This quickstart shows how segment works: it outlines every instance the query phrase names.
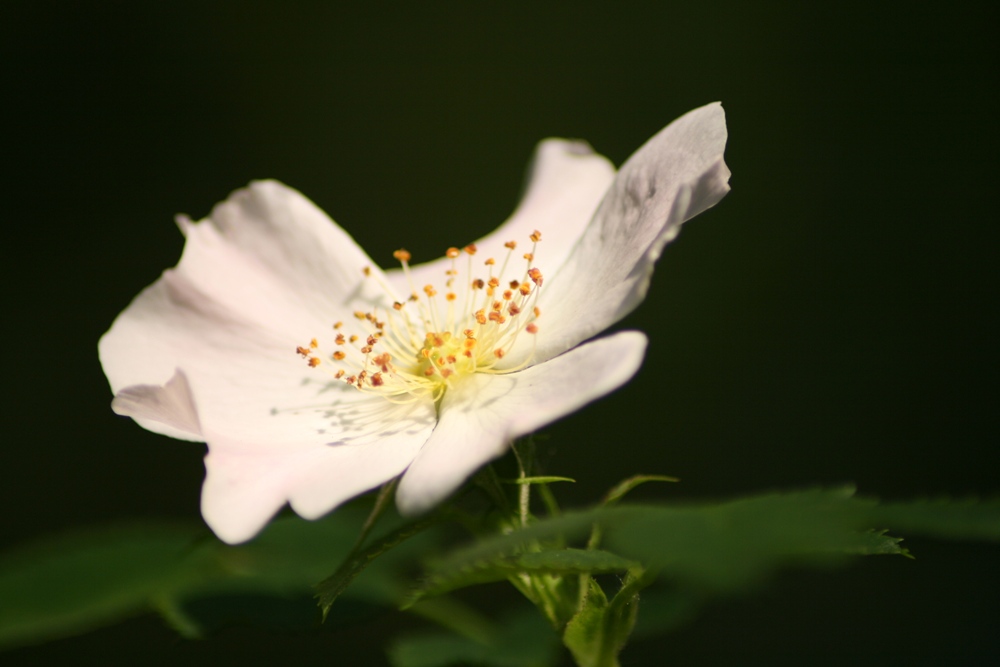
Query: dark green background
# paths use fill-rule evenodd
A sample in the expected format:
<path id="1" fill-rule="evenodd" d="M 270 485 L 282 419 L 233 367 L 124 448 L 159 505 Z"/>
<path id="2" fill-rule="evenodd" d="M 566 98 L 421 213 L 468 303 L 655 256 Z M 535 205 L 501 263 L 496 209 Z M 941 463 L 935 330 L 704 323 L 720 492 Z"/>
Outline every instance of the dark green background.
<path id="1" fill-rule="evenodd" d="M 112 414 L 95 342 L 134 295 L 178 259 L 183 242 L 171 219 L 177 211 L 203 217 L 214 203 L 255 177 L 278 177 L 316 200 L 382 264 L 402 245 L 424 260 L 489 231 L 513 209 L 533 144 L 547 136 L 583 137 L 618 164 L 659 128 L 689 109 L 720 98 L 728 112 L 733 192 L 715 209 L 693 222 L 663 256 L 645 305 L 620 325 L 648 332 L 652 346 L 638 378 L 618 393 L 548 429 L 548 471 L 580 480 L 559 488 L 567 502 L 584 504 L 621 478 L 636 472 L 678 474 L 682 484 L 637 492 L 644 498 L 726 497 L 757 490 L 854 481 L 862 491 L 893 499 L 940 493 L 996 493 L 998 220 L 994 208 L 997 149 L 995 21 L 987 3 L 696 2 L 680 3 L 381 3 L 360 11 L 352 3 L 5 2 L 0 10 L 4 192 L 4 415 L 2 544 L 117 517 L 197 517 L 202 448 L 149 434 Z M 835 573 L 787 573 L 762 595 L 721 603 L 677 635 L 634 644 L 625 664 L 986 664 L 1000 657 L 1000 549 L 911 540 L 917 561 L 871 559 Z M 235 630 L 209 643 L 181 643 L 154 618 L 6 656 L 5 664 L 34 664 L 57 657 L 75 664 L 278 663 L 380 664 L 388 625 L 368 625 L 304 640 Z"/>

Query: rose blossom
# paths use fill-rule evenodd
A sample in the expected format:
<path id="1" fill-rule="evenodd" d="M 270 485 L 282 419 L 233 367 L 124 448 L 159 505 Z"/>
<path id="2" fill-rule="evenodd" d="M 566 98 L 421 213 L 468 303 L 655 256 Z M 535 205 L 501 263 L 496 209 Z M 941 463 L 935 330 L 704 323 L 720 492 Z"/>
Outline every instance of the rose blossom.
<path id="1" fill-rule="evenodd" d="M 315 519 L 347 500 L 402 474 L 396 498 L 402 513 L 420 513 L 447 497 L 483 464 L 503 453 L 514 438 L 535 430 L 618 388 L 638 371 L 647 344 L 643 333 L 628 331 L 584 343 L 626 315 L 643 300 L 656 259 L 683 222 L 714 205 L 728 192 L 729 171 L 722 159 L 727 136 L 723 109 L 717 102 L 688 113 L 651 138 L 618 172 L 584 143 L 550 139 L 539 144 L 527 192 L 512 217 L 491 234 L 430 263 L 410 267 L 407 251 L 396 251 L 401 267 L 382 271 L 341 228 L 301 194 L 275 181 L 256 182 L 232 195 L 201 222 L 177 218 L 187 241 L 179 264 L 138 295 L 99 342 L 100 359 L 115 395 L 112 408 L 153 432 L 208 444 L 201 512 L 221 539 L 234 544 L 252 538 L 286 502 L 302 517 Z"/>

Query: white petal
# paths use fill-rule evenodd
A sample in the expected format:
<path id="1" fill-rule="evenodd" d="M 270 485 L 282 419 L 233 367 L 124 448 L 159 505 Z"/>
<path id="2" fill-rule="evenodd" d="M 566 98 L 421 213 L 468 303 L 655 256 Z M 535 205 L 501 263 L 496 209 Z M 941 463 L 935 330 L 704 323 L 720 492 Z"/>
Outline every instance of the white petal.
<path id="1" fill-rule="evenodd" d="M 356 420 L 352 439 L 344 439 L 342 426 L 340 442 L 312 443 L 279 447 L 209 434 L 210 450 L 206 460 L 207 475 L 202 495 L 202 512 L 207 523 L 220 538 L 232 544 L 252 538 L 288 500 L 299 515 L 309 519 L 320 517 L 348 499 L 384 483 L 403 472 L 430 434 L 435 421 L 434 407 L 429 403 L 417 403 L 406 406 L 395 406 L 376 396 L 369 405 L 361 404 L 353 410 L 338 410 L 339 418 Z"/>
<path id="2" fill-rule="evenodd" d="M 718 102 L 686 113 L 647 142 L 623 166 L 568 262 L 552 277 L 547 276 L 540 297 L 542 315 L 535 354 L 538 359 L 548 359 L 589 338 L 624 317 L 644 299 L 654 264 L 666 243 L 675 237 L 682 223 L 714 205 L 729 191 L 729 172 L 723 158 L 727 135 L 724 111 Z M 505 362 L 516 364 L 530 351 L 530 341 L 519 341 L 517 349 L 505 358 Z"/>
<path id="3" fill-rule="evenodd" d="M 262 181 L 238 191 L 214 209 L 210 218 L 194 224 L 182 217 L 178 221 L 187 238 L 181 263 L 138 296 L 120 316 L 98 345 L 103 366 L 114 392 L 134 384 L 163 384 L 192 352 L 199 354 L 210 346 L 216 355 L 232 346 L 240 347 L 240 339 L 251 329 L 250 336 L 291 349 L 328 330 L 333 322 L 353 312 L 359 304 L 388 301 L 372 281 L 363 279 L 362 269 L 369 266 L 378 275 L 378 270 L 349 236 L 300 193 L 274 181 Z M 219 347 L 204 343 L 204 335 L 222 329 Z M 212 372 L 226 366 L 226 355 L 219 356 Z"/>
<path id="4" fill-rule="evenodd" d="M 397 491 L 397 503 L 402 513 L 413 514 L 427 510 L 449 495 L 482 465 L 503 453 L 514 438 L 529 433 L 578 409 L 584 405 L 618 388 L 633 376 L 641 364 L 648 339 L 640 332 L 623 332 L 581 346 L 544 363 L 505 375 L 475 374 L 447 392 L 441 404 L 438 426 L 405 474 Z"/>
<path id="5" fill-rule="evenodd" d="M 117 414 L 131 417 L 148 429 L 147 422 L 154 422 L 157 431 L 176 438 L 197 441 L 203 441 L 197 410 L 187 379 L 183 372 L 178 370 L 164 386 L 150 385 L 135 385 L 125 388 L 117 394 L 112 402 L 112 409 Z"/>
<path id="6" fill-rule="evenodd" d="M 385 296 L 361 274 L 363 266 L 379 272 L 351 239 L 299 193 L 273 182 L 262 182 L 238 192 L 214 210 L 211 218 L 196 224 L 180 220 L 188 239 L 180 264 L 135 298 L 99 343 L 100 356 L 120 409 L 139 418 L 140 425 L 161 433 L 193 439 L 200 433 L 209 446 L 209 479 L 222 480 L 206 485 L 206 508 L 227 507 L 209 518 L 228 539 L 246 539 L 289 499 L 309 517 L 401 472 L 433 428 L 434 412 L 430 399 L 414 407 L 409 421 L 394 422 L 396 406 L 380 399 L 373 409 L 363 393 L 308 367 L 294 348 L 330 331 L 331 323 Z M 312 476 L 319 468 L 332 465 L 352 480 L 347 485 L 317 492 Z M 383 436 L 397 444 L 390 457 L 376 448 L 344 455 L 332 443 L 354 446 Z M 199 430 L 192 428 L 191 415 L 179 409 L 186 394 Z M 166 383 L 179 369 L 187 387 L 177 382 Z M 408 430 L 395 432 L 404 423 Z"/>
<path id="7" fill-rule="evenodd" d="M 536 229 L 543 234 L 536 255 L 536 263 L 553 273 L 565 262 L 571 249 L 580 237 L 614 177 L 614 167 L 606 158 L 593 152 L 592 148 L 584 142 L 555 139 L 548 139 L 538 145 L 531 163 L 527 190 L 513 215 L 492 233 L 476 241 L 477 253 L 472 261 L 478 270 L 486 258 L 492 257 L 501 262 L 508 252 L 503 243 L 513 240 L 519 245 L 516 252 L 517 278 L 523 273 L 522 253 L 530 250 L 530 236 Z M 451 260 L 444 258 L 411 268 L 415 285 L 419 287 L 428 283 L 440 286 L 445 272 L 451 265 Z M 406 295 L 411 291 L 399 269 L 385 272 L 398 292 Z M 469 239 L 456 239 L 451 245 L 467 243 Z"/>

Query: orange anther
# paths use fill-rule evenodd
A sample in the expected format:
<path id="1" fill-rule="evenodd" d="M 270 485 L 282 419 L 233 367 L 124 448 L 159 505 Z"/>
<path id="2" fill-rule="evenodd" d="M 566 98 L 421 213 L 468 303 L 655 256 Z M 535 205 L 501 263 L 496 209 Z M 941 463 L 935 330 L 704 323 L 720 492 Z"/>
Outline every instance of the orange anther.
<path id="1" fill-rule="evenodd" d="M 477 279 L 473 280 L 471 285 L 473 289 L 483 289 L 485 285 L 485 282 L 481 279 Z"/>
<path id="2" fill-rule="evenodd" d="M 314 349 L 318 347 L 318 343 L 316 339 L 314 337 L 310 342 L 310 347 Z"/>
<path id="3" fill-rule="evenodd" d="M 332 356 L 334 359 L 339 361 L 344 359 L 346 355 L 343 351 L 338 351 L 333 352 Z"/>
<path id="4" fill-rule="evenodd" d="M 384 384 L 381 373 L 377 372 L 372 375 L 371 380 L 371 386 L 381 386 Z"/>
<path id="5" fill-rule="evenodd" d="M 348 340 L 349 340 L 350 343 L 354 343 L 360 338 L 356 335 L 351 335 Z"/>
<path id="6" fill-rule="evenodd" d="M 485 310 L 481 309 L 481 310 L 476 311 L 475 316 L 477 322 L 482 325 L 486 323 L 487 321 L 485 313 Z"/>
<path id="7" fill-rule="evenodd" d="M 360 311 L 355 311 L 353 314 L 355 318 L 360 320 L 364 320 L 366 319 L 366 315 L 364 312 Z"/>
<path id="8" fill-rule="evenodd" d="M 540 308 L 536 306 L 537 307 L 534 307 L 533 311 L 535 318 L 540 317 Z"/>
<path id="9" fill-rule="evenodd" d="M 345 371 L 341 369 L 342 370 L 338 370 L 334 377 L 337 379 L 343 378 L 344 374 L 345 376 Z"/>
<path id="10" fill-rule="evenodd" d="M 490 266 L 495 265 L 495 259 L 491 258 L 488 258 L 484 263 L 485 265 Z"/>
<path id="11" fill-rule="evenodd" d="M 343 322 L 339 321 L 333 325 L 333 329 L 338 330 L 343 326 Z"/>
<path id="12" fill-rule="evenodd" d="M 529 323 L 525 328 L 526 331 L 531 334 L 535 334 L 539 331 L 537 325 L 533 323 Z"/>
<path id="13" fill-rule="evenodd" d="M 432 285 L 429 284 L 424 286 L 423 290 L 428 297 L 433 297 L 437 293 L 435 289 Z"/>
<path id="14" fill-rule="evenodd" d="M 370 267 L 365 266 L 362 270 L 362 271 L 365 276 L 369 276 L 371 275 L 371 271 Z"/>
<path id="15" fill-rule="evenodd" d="M 530 262 L 534 259 L 533 253 L 525 253 L 522 257 Z"/>
<path id="16" fill-rule="evenodd" d="M 477 250 L 477 248 L 474 244 L 470 243 L 464 247 L 464 251 L 471 256 L 475 254 Z"/>
<path id="17" fill-rule="evenodd" d="M 535 230 L 530 236 L 530 240 L 537 243 L 541 240 L 541 232 L 537 230 Z"/>
<path id="18" fill-rule="evenodd" d="M 509 301 L 512 299 L 513 293 L 511 290 L 507 290 L 503 292 L 503 299 Z"/>
<path id="19" fill-rule="evenodd" d="M 523 283 L 519 285 L 518 289 L 521 294 L 526 296 L 530 293 L 531 289 L 531 285 L 528 283 Z"/>
<path id="20" fill-rule="evenodd" d="M 498 287 L 499 285 L 499 279 L 495 277 L 491 277 L 488 282 L 489 287 L 494 288 Z"/>
<path id="21" fill-rule="evenodd" d="M 460 253 L 459 248 L 451 247 L 446 250 L 446 257 L 454 259 L 458 257 Z"/>
<path id="22" fill-rule="evenodd" d="M 411 258 L 411 254 L 404 249 L 400 249 L 393 252 L 393 257 L 399 261 L 404 263 L 409 261 Z"/>
<path id="23" fill-rule="evenodd" d="M 505 351 L 501 348 L 496 348 L 498 349 L 494 350 L 494 354 L 497 358 L 501 358 L 505 355 Z"/>
<path id="24" fill-rule="evenodd" d="M 505 247 L 512 250 L 517 247 L 516 246 L 516 241 L 511 240 L 505 243 L 504 246 Z"/>
<path id="25" fill-rule="evenodd" d="M 346 340 L 345 336 L 343 334 L 339 333 L 338 333 L 335 339 L 335 343 L 338 345 L 341 345 L 345 344 Z"/>
<path id="26" fill-rule="evenodd" d="M 450 292 L 446 294 L 446 300 L 449 301 L 455 301 L 457 297 L 456 294 Z"/>
<path id="27" fill-rule="evenodd" d="M 393 308 L 398 311 L 399 311 L 403 308 L 404 304 L 398 301 L 393 303 Z"/>
<path id="28" fill-rule="evenodd" d="M 320 359 L 316 357 L 311 357 L 309 360 L 308 364 L 310 367 L 314 367 L 314 368 L 320 365 Z"/>
<path id="29" fill-rule="evenodd" d="M 541 285 L 543 278 L 541 271 L 537 268 L 533 268 L 528 271 L 528 274 L 532 281 L 537 285 Z"/>
<path id="30" fill-rule="evenodd" d="M 510 303 L 508 307 L 508 311 L 512 316 L 516 316 L 521 312 L 521 308 L 514 303 Z"/>
<path id="31" fill-rule="evenodd" d="M 370 334 L 366 340 L 367 345 L 369 346 L 373 346 L 377 343 L 377 338 L 371 335 Z"/>
<path id="32" fill-rule="evenodd" d="M 365 346 L 360 349 L 360 352 L 364 354 L 368 354 L 372 351 L 372 347 L 370 346 Z"/>
<path id="33" fill-rule="evenodd" d="M 516 279 L 510 281 L 509 286 L 512 289 L 516 289 L 519 287 L 520 283 Z"/>

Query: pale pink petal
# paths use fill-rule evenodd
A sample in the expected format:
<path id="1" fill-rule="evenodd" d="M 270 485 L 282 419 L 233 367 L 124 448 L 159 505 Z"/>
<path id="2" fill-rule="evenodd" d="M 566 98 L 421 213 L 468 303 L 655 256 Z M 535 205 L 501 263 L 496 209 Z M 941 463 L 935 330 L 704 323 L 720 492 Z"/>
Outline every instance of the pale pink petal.
<path id="1" fill-rule="evenodd" d="M 392 405 L 380 397 L 371 397 L 368 401 L 329 408 L 330 430 L 328 442 L 289 443 L 281 447 L 246 439 L 236 440 L 209 432 L 210 451 L 205 460 L 207 475 L 202 495 L 202 512 L 207 523 L 220 538 L 230 543 L 237 543 L 252 538 L 287 501 L 299 515 L 309 519 L 318 518 L 353 497 L 378 486 L 402 473 L 431 433 L 436 417 L 433 405 L 428 402 Z"/>
<path id="2" fill-rule="evenodd" d="M 535 357 L 542 360 L 555 356 L 602 331 L 632 311 L 644 298 L 654 266 L 665 244 L 676 236 L 682 223 L 716 204 L 729 190 L 730 173 L 723 158 L 727 135 L 723 106 L 714 103 L 683 115 L 647 142 L 622 167 L 589 226 L 566 262 L 555 275 L 546 275 L 539 301 L 542 313 Z M 523 339 L 504 361 L 514 366 L 531 353 L 531 342 Z"/>
<path id="3" fill-rule="evenodd" d="M 237 193 L 214 210 L 211 218 L 196 224 L 180 221 L 188 239 L 180 264 L 135 298 L 99 343 L 100 357 L 122 412 L 136 416 L 144 427 L 164 434 L 208 441 L 211 484 L 206 487 L 206 508 L 229 507 L 207 516 L 228 539 L 247 539 L 288 499 L 310 517 L 401 472 L 433 428 L 434 410 L 430 399 L 414 405 L 407 419 L 399 419 L 397 406 L 383 400 L 372 403 L 363 393 L 306 364 L 295 350 L 313 337 L 330 342 L 333 322 L 387 298 L 372 279 L 365 280 L 361 270 L 367 266 L 376 279 L 381 275 L 349 237 L 301 195 L 276 183 L 263 181 Z M 316 471 L 342 466 L 353 484 L 317 491 Z M 361 447 L 357 444 L 381 439 L 396 444 L 389 456 L 378 447 Z M 350 470 L 361 466 L 367 455 L 372 461 L 364 471 Z M 224 498 L 228 488 L 237 500 Z M 344 446 L 357 450 L 344 455 Z M 184 380 L 172 380 L 179 371 Z"/>
<path id="4" fill-rule="evenodd" d="M 186 377 L 179 369 L 165 385 L 135 385 L 127 387 L 118 393 L 112 402 L 112 409 L 117 414 L 131 417 L 148 430 L 153 430 L 175 438 L 196 441 L 203 441 L 197 410 Z"/>
<path id="5" fill-rule="evenodd" d="M 638 332 L 622 332 L 581 346 L 541 364 L 516 372 L 500 375 L 478 374 L 467 378 L 446 393 L 439 410 L 439 424 L 403 477 L 397 492 L 397 503 L 402 513 L 413 514 L 425 511 L 448 496 L 482 465 L 502 454 L 514 438 L 531 432 L 566 415 L 620 387 L 632 377 L 641 365 L 647 342 L 646 336 Z"/>
<path id="6" fill-rule="evenodd" d="M 571 249 L 580 237 L 614 177 L 614 166 L 605 158 L 595 153 L 586 142 L 549 139 L 538 144 L 530 169 L 528 186 L 521 201 L 511 217 L 493 232 L 475 242 L 478 249 L 472 260 L 476 271 L 482 271 L 483 261 L 491 256 L 501 263 L 510 251 L 503 245 L 513 239 L 517 244 L 509 274 L 501 277 L 508 280 L 523 273 L 523 253 L 531 250 L 530 235 L 537 230 L 543 234 L 536 253 L 536 263 L 553 273 L 564 263 Z M 417 289 L 428 283 L 440 286 L 451 261 L 443 258 L 410 268 Z M 399 269 L 385 272 L 398 293 L 408 294 L 411 290 Z M 448 245 L 467 244 L 470 239 L 453 239 L 451 243 L 445 240 L 442 253 Z M 463 255 L 460 266 L 464 268 L 466 259 Z"/>

